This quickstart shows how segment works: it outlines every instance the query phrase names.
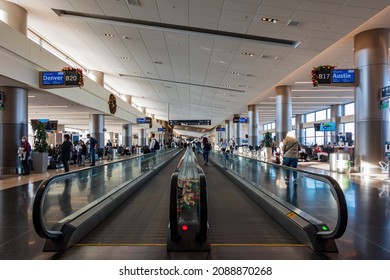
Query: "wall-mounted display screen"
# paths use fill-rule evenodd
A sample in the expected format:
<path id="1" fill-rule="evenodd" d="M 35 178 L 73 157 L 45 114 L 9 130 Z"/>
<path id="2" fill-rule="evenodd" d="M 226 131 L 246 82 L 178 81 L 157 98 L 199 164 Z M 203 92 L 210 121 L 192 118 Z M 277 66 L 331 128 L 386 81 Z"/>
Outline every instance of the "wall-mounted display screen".
<path id="1" fill-rule="evenodd" d="M 323 122 L 325 123 L 321 123 L 320 131 L 335 131 L 336 129 L 336 123 L 334 122 Z"/>

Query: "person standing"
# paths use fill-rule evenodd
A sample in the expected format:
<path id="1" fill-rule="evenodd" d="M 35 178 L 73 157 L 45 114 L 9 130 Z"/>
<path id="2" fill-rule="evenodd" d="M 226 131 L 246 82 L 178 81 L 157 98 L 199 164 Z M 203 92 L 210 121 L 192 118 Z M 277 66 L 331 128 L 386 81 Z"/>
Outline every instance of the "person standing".
<path id="1" fill-rule="evenodd" d="M 297 140 L 293 131 L 289 131 L 287 134 L 286 138 L 284 139 L 283 150 L 283 157 L 284 165 L 290 167 L 297 168 L 299 155 L 300 148 L 300 144 Z M 288 185 L 290 178 L 290 171 L 288 168 L 286 171 L 286 176 L 285 180 Z M 294 187 L 297 185 L 296 180 L 297 176 L 297 172 L 293 170 L 293 181 Z"/>
<path id="2" fill-rule="evenodd" d="M 65 172 L 69 172 L 69 163 L 73 146 L 71 141 L 70 140 L 70 136 L 67 134 L 65 134 L 64 137 L 64 141 L 61 146 L 61 160 L 63 164 Z"/>
<path id="3" fill-rule="evenodd" d="M 96 147 L 97 143 L 96 139 L 89 134 L 87 134 L 87 138 L 89 139 L 89 146 L 91 159 L 91 163 L 90 166 L 95 166 L 96 158 Z"/>
<path id="4" fill-rule="evenodd" d="M 22 174 L 25 175 L 29 175 L 30 173 L 29 162 L 31 151 L 31 145 L 30 145 L 26 136 L 24 136 L 23 135 L 22 140 L 21 148 L 23 148 L 22 159 L 22 164 L 23 170 Z"/>
<path id="5" fill-rule="evenodd" d="M 210 143 L 209 143 L 207 138 L 205 136 L 203 139 L 203 153 L 204 165 L 207 166 L 208 164 L 208 159 L 209 153 L 212 148 Z"/>
<path id="6" fill-rule="evenodd" d="M 151 152 L 155 152 L 155 151 L 159 150 L 160 146 L 160 145 L 156 139 L 155 140 L 155 135 L 152 131 L 151 133 L 151 139 L 150 143 L 149 148 Z"/>
<path id="7" fill-rule="evenodd" d="M 85 142 L 81 140 L 80 143 L 81 141 L 81 166 L 85 166 L 85 161 L 87 154 L 87 147 L 85 143 L 83 143 Z"/>

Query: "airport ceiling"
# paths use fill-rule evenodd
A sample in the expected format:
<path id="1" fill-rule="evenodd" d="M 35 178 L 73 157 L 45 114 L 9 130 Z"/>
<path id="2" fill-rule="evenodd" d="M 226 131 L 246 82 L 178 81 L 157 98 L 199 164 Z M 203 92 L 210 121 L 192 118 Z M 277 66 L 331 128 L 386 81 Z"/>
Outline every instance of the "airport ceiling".
<path id="1" fill-rule="evenodd" d="M 214 126 L 232 118 L 234 114 L 246 114 L 248 104 L 258 104 L 259 124 L 275 121 L 275 85 L 292 85 L 293 115 L 302 114 L 328 107 L 333 104 L 344 104 L 354 101 L 354 88 L 319 87 L 315 89 L 310 82 L 310 73 L 312 68 L 319 65 L 333 65 L 340 69 L 354 68 L 353 37 L 359 32 L 375 28 L 390 28 L 390 1 L 379 0 L 207 0 L 11 0 L 28 11 L 28 27 L 87 69 L 103 72 L 105 83 L 119 93 L 132 96 L 132 103 L 145 108 L 148 114 L 154 114 L 157 119 L 211 119 Z M 76 100 L 70 101 L 31 90 L 29 102 L 29 118 L 43 118 L 58 119 L 60 124 L 82 129 L 88 129 L 88 114 L 96 110 L 78 105 Z M 120 131 L 123 121 L 111 116 L 106 118 L 107 131 Z M 46 105 L 70 106 L 63 110 Z"/>

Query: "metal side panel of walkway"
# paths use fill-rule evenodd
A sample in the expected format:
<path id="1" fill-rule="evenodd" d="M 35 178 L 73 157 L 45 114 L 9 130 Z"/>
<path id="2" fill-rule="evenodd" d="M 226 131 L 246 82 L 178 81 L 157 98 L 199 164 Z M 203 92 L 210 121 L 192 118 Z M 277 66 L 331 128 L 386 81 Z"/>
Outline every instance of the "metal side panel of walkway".
<path id="1" fill-rule="evenodd" d="M 293 259 L 321 259 L 314 251 L 298 242 L 283 228 L 249 198 L 216 168 L 211 164 L 203 167 L 207 180 L 210 234 L 211 242 L 211 252 L 188 252 L 168 254 L 166 248 L 169 207 L 169 188 L 171 176 L 177 165 L 179 159 L 174 159 L 136 193 L 78 244 L 74 246 L 58 257 L 60 259 L 126 259 L 130 260 L 155 259 Z"/>

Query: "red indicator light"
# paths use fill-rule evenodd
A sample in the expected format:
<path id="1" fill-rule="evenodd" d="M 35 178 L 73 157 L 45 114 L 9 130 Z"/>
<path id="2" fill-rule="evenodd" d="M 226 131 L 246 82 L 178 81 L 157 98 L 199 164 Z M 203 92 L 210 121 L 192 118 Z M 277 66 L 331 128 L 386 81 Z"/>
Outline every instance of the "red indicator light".
<path id="1" fill-rule="evenodd" d="M 186 225 L 182 225 L 181 228 L 183 231 L 187 231 L 188 230 L 188 226 Z"/>

